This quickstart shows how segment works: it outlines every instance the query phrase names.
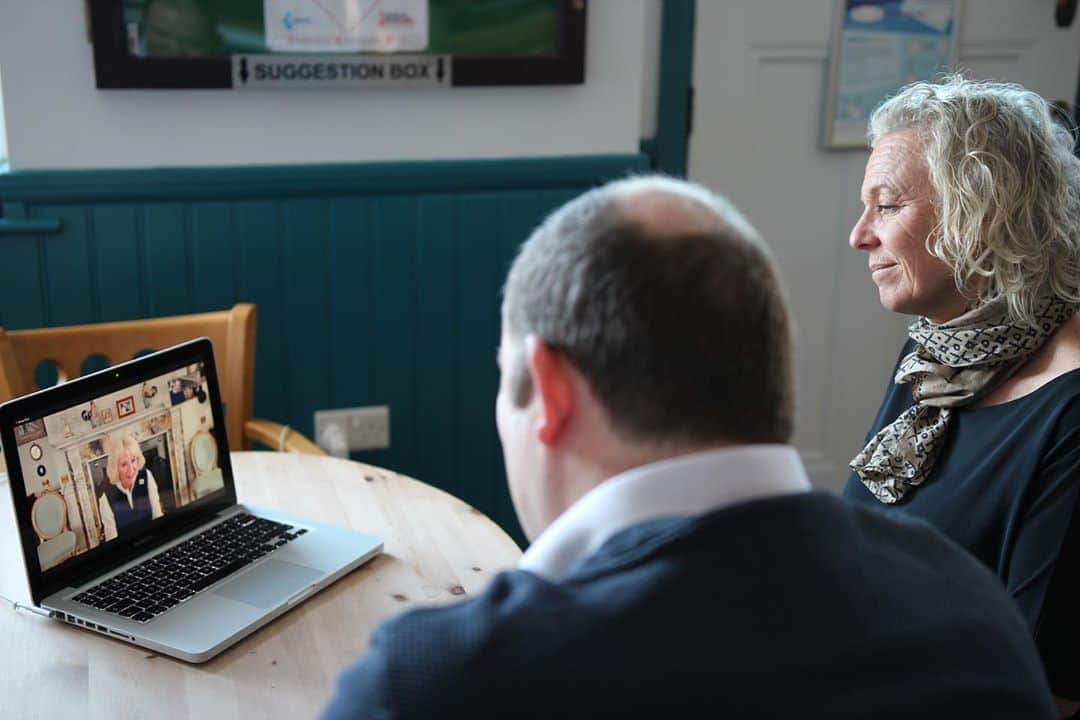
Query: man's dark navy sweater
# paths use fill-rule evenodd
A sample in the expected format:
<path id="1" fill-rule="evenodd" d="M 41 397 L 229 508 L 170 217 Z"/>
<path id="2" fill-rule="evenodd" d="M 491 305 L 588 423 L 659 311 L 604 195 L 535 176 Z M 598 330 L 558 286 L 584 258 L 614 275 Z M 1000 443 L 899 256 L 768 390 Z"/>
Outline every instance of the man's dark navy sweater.
<path id="1" fill-rule="evenodd" d="M 723 718 L 1050 718 L 1055 716 L 1041 663 L 1024 622 L 997 579 L 962 550 L 920 521 L 895 520 L 822 493 L 805 493 L 740 504 L 697 517 L 654 520 L 622 531 L 558 582 L 519 570 L 500 574 L 481 595 L 455 605 L 409 612 L 380 626 L 364 656 L 343 674 L 325 718 L 568 717 L 705 716 Z"/>

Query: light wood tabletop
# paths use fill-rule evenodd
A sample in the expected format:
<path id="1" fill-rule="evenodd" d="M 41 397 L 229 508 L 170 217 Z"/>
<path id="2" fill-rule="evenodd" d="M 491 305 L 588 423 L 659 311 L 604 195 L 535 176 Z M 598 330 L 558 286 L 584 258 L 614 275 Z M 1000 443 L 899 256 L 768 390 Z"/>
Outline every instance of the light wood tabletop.
<path id="1" fill-rule="evenodd" d="M 203 665 L 192 665 L 44 617 L 0 606 L 0 716 L 7 718 L 69 718 L 92 719 L 228 717 L 259 718 L 310 718 L 316 716 L 328 700 L 339 672 L 362 653 L 377 623 L 411 606 L 456 601 L 481 590 L 498 571 L 514 566 L 522 553 L 512 539 L 486 516 L 460 500 L 426 484 L 380 468 L 332 458 L 268 452 L 241 452 L 231 454 L 240 502 L 280 509 L 316 520 L 381 536 L 385 544 L 383 554 Z M 17 543 L 9 488 L 0 488 L 0 538 L 0 593 L 24 602 L 29 596 Z"/>

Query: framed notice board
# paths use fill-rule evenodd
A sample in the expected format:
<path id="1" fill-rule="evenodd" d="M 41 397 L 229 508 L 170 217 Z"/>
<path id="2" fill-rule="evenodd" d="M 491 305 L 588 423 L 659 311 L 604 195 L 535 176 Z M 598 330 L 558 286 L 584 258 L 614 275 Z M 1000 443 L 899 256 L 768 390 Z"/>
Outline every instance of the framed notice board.
<path id="1" fill-rule="evenodd" d="M 880 102 L 910 82 L 931 80 L 955 66 L 957 47 L 957 31 L 961 0 L 835 0 L 835 11 L 824 121 L 824 145 L 828 148 L 865 148 L 867 124 L 870 113 Z"/>
<path id="2" fill-rule="evenodd" d="M 189 88 L 248 89 L 327 87 L 431 87 L 511 85 L 583 84 L 587 0 L 88 0 L 97 87 L 101 89 L 138 88 L 161 89 Z"/>

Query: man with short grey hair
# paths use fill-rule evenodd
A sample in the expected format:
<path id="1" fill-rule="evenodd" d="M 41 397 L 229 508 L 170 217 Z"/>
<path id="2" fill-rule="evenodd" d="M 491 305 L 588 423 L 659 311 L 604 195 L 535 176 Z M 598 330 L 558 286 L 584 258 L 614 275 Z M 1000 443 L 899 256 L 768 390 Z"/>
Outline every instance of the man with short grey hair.
<path id="1" fill-rule="evenodd" d="M 770 253 L 747 221 L 729 204 L 702 187 L 666 178 L 646 177 L 616 182 L 585 194 L 553 213 L 523 246 L 506 280 L 496 416 L 514 506 L 532 543 L 515 571 L 502 573 L 477 597 L 446 607 L 414 610 L 380 626 L 367 653 L 343 675 L 326 718 L 495 716 L 502 717 L 620 716 L 705 714 L 716 717 L 1049 718 L 1055 715 L 1040 663 L 1023 622 L 994 577 L 925 524 L 893 521 L 810 489 L 804 469 L 789 441 L 792 429 L 792 362 L 788 315 Z"/>

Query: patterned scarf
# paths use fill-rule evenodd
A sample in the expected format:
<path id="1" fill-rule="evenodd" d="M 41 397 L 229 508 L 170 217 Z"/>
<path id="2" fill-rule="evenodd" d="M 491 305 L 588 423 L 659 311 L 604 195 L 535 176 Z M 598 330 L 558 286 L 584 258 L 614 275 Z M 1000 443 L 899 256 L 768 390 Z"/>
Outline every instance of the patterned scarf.
<path id="1" fill-rule="evenodd" d="M 1077 312 L 1078 306 L 1053 297 L 1039 299 L 1035 307 L 1038 324 L 1036 328 L 1022 327 L 1008 322 L 1003 301 L 996 301 L 938 326 L 922 317 L 909 326 L 909 335 L 916 343 L 915 350 L 901 361 L 894 380 L 896 384 L 912 383 L 912 396 L 917 403 L 876 434 L 849 465 L 879 501 L 889 504 L 899 501 L 906 493 L 926 480 L 944 441 L 954 408 L 967 405 L 982 397 L 1014 373 L 1065 322 Z"/>

